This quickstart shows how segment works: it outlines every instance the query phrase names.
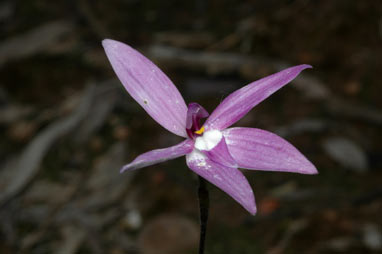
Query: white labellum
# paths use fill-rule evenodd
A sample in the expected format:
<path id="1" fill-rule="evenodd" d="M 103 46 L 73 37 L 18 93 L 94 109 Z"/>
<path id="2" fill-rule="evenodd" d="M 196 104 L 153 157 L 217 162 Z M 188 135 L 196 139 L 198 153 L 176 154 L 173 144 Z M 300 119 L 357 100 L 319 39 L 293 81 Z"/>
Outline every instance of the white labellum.
<path id="1" fill-rule="evenodd" d="M 203 136 L 197 137 L 195 141 L 195 148 L 198 148 L 196 149 L 201 150 L 208 151 L 212 149 L 221 141 L 222 137 L 222 133 L 218 130 L 212 130 L 204 133 Z"/>

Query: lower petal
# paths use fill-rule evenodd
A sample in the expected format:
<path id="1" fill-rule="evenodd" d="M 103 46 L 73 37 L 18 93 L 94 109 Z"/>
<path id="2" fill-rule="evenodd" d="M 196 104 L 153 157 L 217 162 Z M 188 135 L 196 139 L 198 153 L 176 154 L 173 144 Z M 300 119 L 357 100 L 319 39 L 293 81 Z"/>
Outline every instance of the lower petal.
<path id="1" fill-rule="evenodd" d="M 236 162 L 232 157 L 229 151 L 224 137 L 222 137 L 220 141 L 215 147 L 210 150 L 201 150 L 205 155 L 214 162 L 217 163 L 221 164 L 228 167 L 238 168 L 238 166 Z M 196 144 L 195 147 L 197 148 Z"/>
<path id="2" fill-rule="evenodd" d="M 196 149 L 194 149 L 191 154 L 187 154 L 186 158 L 188 167 L 197 174 L 204 178 L 225 192 L 229 195 L 239 203 L 247 210 L 252 214 L 256 214 L 256 208 L 254 196 L 252 189 L 244 175 L 236 168 L 231 167 L 227 167 L 221 164 L 216 163 L 211 160 L 205 155 Z"/>
<path id="3" fill-rule="evenodd" d="M 130 163 L 124 166 L 120 171 L 121 173 L 127 170 L 133 170 L 141 168 L 152 165 L 169 160 L 171 160 L 189 153 L 193 150 L 194 145 L 194 141 L 190 139 L 186 139 L 186 140 L 174 146 L 166 148 L 153 150 L 140 155 L 134 160 Z"/>
<path id="4" fill-rule="evenodd" d="M 223 135 L 226 140 L 229 152 L 241 168 L 271 171 L 282 171 L 306 174 L 318 174 L 317 170 L 313 164 L 292 145 L 287 141 L 273 133 L 264 130 L 252 128 L 230 128 L 223 131 Z"/>

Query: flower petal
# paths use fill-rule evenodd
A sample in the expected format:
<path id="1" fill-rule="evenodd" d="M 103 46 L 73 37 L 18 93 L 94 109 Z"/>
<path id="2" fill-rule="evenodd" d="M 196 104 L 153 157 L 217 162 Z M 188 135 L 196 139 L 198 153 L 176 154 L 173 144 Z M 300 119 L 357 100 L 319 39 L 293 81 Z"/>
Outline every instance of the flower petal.
<path id="1" fill-rule="evenodd" d="M 225 192 L 229 195 L 239 203 L 247 210 L 252 214 L 256 214 L 256 208 L 255 201 L 252 189 L 247 180 L 240 170 L 236 169 L 238 168 L 227 167 L 212 161 L 205 155 L 196 149 L 194 151 L 186 156 L 187 164 L 189 168 L 197 174 L 204 178 Z"/>
<path id="2" fill-rule="evenodd" d="M 185 129 L 186 123 L 187 107 L 181 95 L 178 90 L 167 76 L 152 62 L 137 51 L 127 45 L 117 41 L 105 39 L 102 43 L 108 58 L 115 72 L 127 91 L 146 111 L 150 116 L 166 129 L 175 134 L 184 137 L 188 137 Z"/>
<path id="3" fill-rule="evenodd" d="M 200 119 L 205 118 L 209 116 L 209 114 L 202 106 L 197 103 L 196 103 L 192 102 L 194 103 L 189 103 L 188 107 L 186 123 L 186 128 L 190 130 L 193 126 L 197 129 L 195 130 L 199 130 L 200 127 L 199 124 Z"/>
<path id="4" fill-rule="evenodd" d="M 238 166 L 236 162 L 232 157 L 229 151 L 224 137 L 222 137 L 217 145 L 211 149 L 207 150 L 203 150 L 199 149 L 201 151 L 210 159 L 216 163 L 229 167 L 237 168 Z M 198 148 L 198 138 L 195 143 L 195 148 Z"/>
<path id="5" fill-rule="evenodd" d="M 194 145 L 194 141 L 190 139 L 186 139 L 186 140 L 174 146 L 166 148 L 153 150 L 140 155 L 134 160 L 130 163 L 124 166 L 120 171 L 121 173 L 127 170 L 133 170 L 141 168 L 159 163 L 179 157 L 189 153 L 193 150 Z"/>
<path id="6" fill-rule="evenodd" d="M 306 174 L 318 174 L 317 170 L 313 164 L 292 145 L 287 141 L 273 133 L 264 130 L 252 128 L 242 128 L 230 128 L 223 131 L 223 136 L 225 137 L 228 147 L 229 152 L 241 168 L 271 171 L 282 171 Z"/>
<path id="7" fill-rule="evenodd" d="M 286 69 L 282 71 L 253 82 L 229 95 L 212 113 L 206 121 L 205 126 L 206 131 L 215 129 L 222 130 L 230 126 L 239 120 L 255 106 L 279 89 L 291 81 L 303 70 L 312 66 L 304 64 Z"/>

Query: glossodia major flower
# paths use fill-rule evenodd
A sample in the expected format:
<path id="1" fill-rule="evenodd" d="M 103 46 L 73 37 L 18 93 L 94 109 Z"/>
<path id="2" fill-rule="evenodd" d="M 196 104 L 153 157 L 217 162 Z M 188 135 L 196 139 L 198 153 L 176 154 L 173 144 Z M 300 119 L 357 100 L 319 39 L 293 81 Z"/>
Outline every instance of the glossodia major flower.
<path id="1" fill-rule="evenodd" d="M 186 163 L 190 169 L 228 194 L 252 214 L 256 214 L 256 206 L 253 192 L 246 178 L 238 168 L 258 170 L 292 172 L 306 174 L 317 174 L 315 166 L 302 155 L 297 149 L 284 139 L 270 132 L 255 128 L 229 127 L 243 117 L 255 106 L 292 80 L 303 70 L 312 66 L 306 65 L 300 65 L 289 68 L 249 84 L 237 90 L 224 99 L 210 115 L 203 107 L 196 103 L 191 103 L 187 105 L 178 90 L 167 76 L 154 64 L 140 53 L 129 46 L 117 41 L 105 39 L 102 43 L 108 58 L 115 72 L 127 91 L 143 108 L 149 115 L 167 130 L 186 139 L 184 141 L 174 146 L 162 149 L 153 150 L 140 155 L 134 160 L 122 168 L 121 172 L 138 169 L 186 155 Z M 202 118 L 207 118 L 203 125 L 199 124 Z"/>

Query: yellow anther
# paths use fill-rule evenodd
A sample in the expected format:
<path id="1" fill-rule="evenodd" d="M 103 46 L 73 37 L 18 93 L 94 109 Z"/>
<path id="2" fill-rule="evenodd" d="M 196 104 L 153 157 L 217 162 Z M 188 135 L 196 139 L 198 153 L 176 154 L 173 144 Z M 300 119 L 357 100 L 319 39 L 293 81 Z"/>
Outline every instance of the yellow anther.
<path id="1" fill-rule="evenodd" d="M 200 135 L 204 132 L 204 129 L 205 131 L 204 125 L 203 127 L 199 129 L 200 130 L 193 132 Z"/>

